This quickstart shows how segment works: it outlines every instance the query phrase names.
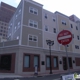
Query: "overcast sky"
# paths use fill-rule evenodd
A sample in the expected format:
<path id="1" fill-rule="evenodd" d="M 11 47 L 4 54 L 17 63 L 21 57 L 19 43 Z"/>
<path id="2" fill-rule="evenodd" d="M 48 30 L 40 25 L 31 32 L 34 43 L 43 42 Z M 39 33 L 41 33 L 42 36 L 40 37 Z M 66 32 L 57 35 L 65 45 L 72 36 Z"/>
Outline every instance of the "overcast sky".
<path id="1" fill-rule="evenodd" d="M 80 18 L 80 0 L 33 0 L 40 3 L 44 5 L 44 7 L 43 8 L 48 10 L 52 12 L 58 11 L 68 16 L 72 15 L 73 14 Z M 21 0 L 0 0 L 0 3 L 2 1 L 11 5 L 15 7 L 17 7 L 20 1 Z"/>

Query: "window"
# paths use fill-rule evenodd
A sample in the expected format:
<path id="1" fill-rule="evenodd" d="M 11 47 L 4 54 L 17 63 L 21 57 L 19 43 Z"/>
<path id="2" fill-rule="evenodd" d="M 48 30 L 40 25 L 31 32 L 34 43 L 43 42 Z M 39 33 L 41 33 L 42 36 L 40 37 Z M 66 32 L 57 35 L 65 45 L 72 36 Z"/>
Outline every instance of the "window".
<path id="1" fill-rule="evenodd" d="M 58 66 L 58 59 L 59 58 L 55 57 L 53 59 L 53 64 L 54 68 L 57 68 Z"/>
<path id="2" fill-rule="evenodd" d="M 78 41 L 79 40 L 79 36 L 77 36 Z"/>
<path id="3" fill-rule="evenodd" d="M 45 26 L 45 31 L 48 31 L 48 26 Z"/>
<path id="4" fill-rule="evenodd" d="M 33 36 L 29 35 L 29 40 L 33 41 L 32 40 L 32 37 Z"/>
<path id="5" fill-rule="evenodd" d="M 18 16 L 19 15 L 16 15 L 16 20 Z"/>
<path id="6" fill-rule="evenodd" d="M 39 67 L 39 56 L 34 56 L 34 68 L 35 66 Z"/>
<path id="7" fill-rule="evenodd" d="M 71 23 L 71 28 L 73 28 L 73 25 Z"/>
<path id="8" fill-rule="evenodd" d="M 30 56 L 28 55 L 27 54 L 24 58 L 24 67 L 25 67 L 29 68 L 30 66 Z"/>
<path id="9" fill-rule="evenodd" d="M 66 25 L 66 22 L 64 21 L 62 21 L 62 24 Z"/>
<path id="10" fill-rule="evenodd" d="M 29 20 L 29 26 L 36 28 L 38 28 L 38 22 L 37 21 Z"/>
<path id="11" fill-rule="evenodd" d="M 16 25 L 15 27 L 15 32 L 16 30 Z"/>
<path id="12" fill-rule="evenodd" d="M 36 14 L 38 14 L 38 10 L 36 9 L 34 9 L 34 14 L 38 15 Z"/>
<path id="13" fill-rule="evenodd" d="M 53 18 L 54 23 L 55 21 L 55 19 Z"/>
<path id="14" fill-rule="evenodd" d="M 21 13 L 21 9 L 20 8 L 19 13 Z"/>
<path id="15" fill-rule="evenodd" d="M 20 26 L 20 22 L 18 22 L 18 29 Z"/>
<path id="16" fill-rule="evenodd" d="M 76 25 L 76 30 L 78 30 L 78 27 Z"/>
<path id="17" fill-rule="evenodd" d="M 45 19 L 47 19 L 47 14 L 45 14 Z"/>
<path id="18" fill-rule="evenodd" d="M 79 49 L 79 46 L 77 45 L 74 46 L 76 47 L 74 48 Z"/>
<path id="19" fill-rule="evenodd" d="M 47 68 L 50 68 L 50 57 L 47 57 L 46 60 L 46 64 Z"/>
<path id="20" fill-rule="evenodd" d="M 53 31 L 54 29 L 54 33 L 56 33 L 56 29 L 54 27 Z"/>
<path id="21" fill-rule="evenodd" d="M 37 36 L 31 35 L 29 35 L 29 41 L 35 41 L 36 43 L 37 39 Z"/>
<path id="22" fill-rule="evenodd" d="M 29 12 L 34 14 L 38 15 L 38 10 L 36 8 L 30 7 L 29 10 Z"/>
<path id="23" fill-rule="evenodd" d="M 19 39 L 19 36 L 17 36 L 17 39 Z"/>

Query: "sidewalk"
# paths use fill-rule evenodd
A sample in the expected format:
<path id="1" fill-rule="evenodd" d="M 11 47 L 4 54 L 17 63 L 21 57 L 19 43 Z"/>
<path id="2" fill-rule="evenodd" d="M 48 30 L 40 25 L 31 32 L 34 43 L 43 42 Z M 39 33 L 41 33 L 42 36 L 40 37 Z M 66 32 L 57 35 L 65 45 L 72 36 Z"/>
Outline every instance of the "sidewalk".
<path id="1" fill-rule="evenodd" d="M 0 79 L 3 78 L 23 78 L 23 76 L 11 74 L 0 74 Z"/>

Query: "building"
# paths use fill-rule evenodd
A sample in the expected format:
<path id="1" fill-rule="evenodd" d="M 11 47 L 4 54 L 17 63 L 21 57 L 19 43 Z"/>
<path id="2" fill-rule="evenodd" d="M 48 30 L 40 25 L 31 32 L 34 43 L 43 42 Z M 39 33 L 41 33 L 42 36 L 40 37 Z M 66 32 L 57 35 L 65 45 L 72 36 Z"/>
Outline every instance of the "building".
<path id="1" fill-rule="evenodd" d="M 8 24 L 14 13 L 16 9 L 16 8 L 13 7 L 3 2 L 1 2 L 0 7 L 0 35 L 2 38 L 1 37 L 2 41 L 4 38 L 6 41 L 7 37 L 8 29 Z"/>
<path id="2" fill-rule="evenodd" d="M 50 60 L 49 47 L 46 42 L 46 40 L 50 40 L 54 41 L 54 45 L 52 46 L 51 47 L 51 60 L 52 70 L 53 74 L 58 73 L 65 73 L 68 71 L 67 68 L 66 54 L 65 47 L 62 45 L 58 43 L 57 38 L 58 33 L 64 29 L 64 30 L 68 30 L 72 32 L 73 36 L 73 38 L 72 42 L 68 45 L 67 44 L 67 48 L 69 63 L 70 70 L 71 72 L 75 71 L 79 71 L 80 69 L 80 23 L 78 20 L 77 22 L 70 20 L 71 19 L 67 16 L 61 13 L 56 11 L 57 12 L 53 13 L 44 9 L 43 10 L 43 5 L 38 3 L 31 0 L 22 0 L 17 8 L 17 9 L 14 15 L 10 21 L 9 23 L 8 40 L 8 41 L 1 43 L 0 44 L 0 72 L 12 73 L 17 74 L 34 74 L 35 70 L 35 69 L 36 64 L 38 68 L 38 73 L 40 74 L 49 73 L 50 71 Z"/>

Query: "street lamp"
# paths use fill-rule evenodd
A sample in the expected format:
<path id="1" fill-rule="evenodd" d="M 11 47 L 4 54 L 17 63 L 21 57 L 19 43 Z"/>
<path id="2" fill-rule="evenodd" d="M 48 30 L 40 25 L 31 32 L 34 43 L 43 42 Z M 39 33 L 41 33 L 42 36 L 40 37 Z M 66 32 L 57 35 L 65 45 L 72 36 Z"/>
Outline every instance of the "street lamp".
<path id="1" fill-rule="evenodd" d="M 47 44 L 48 46 L 49 44 L 49 48 L 50 56 L 50 74 L 52 74 L 52 70 L 51 59 L 51 47 L 54 43 L 54 41 L 48 40 L 46 40 Z"/>

